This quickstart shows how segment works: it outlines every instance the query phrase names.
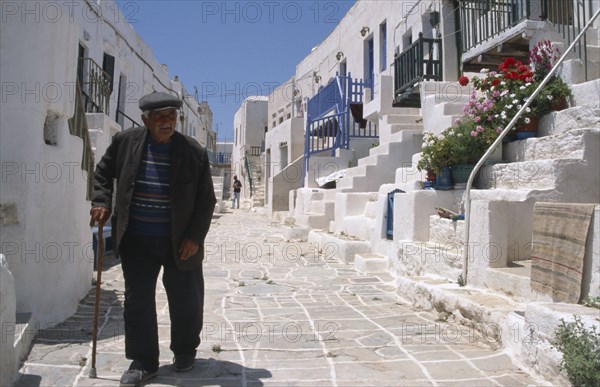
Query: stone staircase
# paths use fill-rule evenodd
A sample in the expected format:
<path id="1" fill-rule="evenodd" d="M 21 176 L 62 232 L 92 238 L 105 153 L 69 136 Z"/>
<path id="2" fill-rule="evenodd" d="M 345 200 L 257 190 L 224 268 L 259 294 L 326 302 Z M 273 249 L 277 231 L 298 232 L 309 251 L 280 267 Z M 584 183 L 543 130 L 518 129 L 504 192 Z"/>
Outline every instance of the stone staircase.
<path id="1" fill-rule="evenodd" d="M 318 189 L 302 188 L 297 190 L 297 194 L 295 208 L 293 216 L 296 225 L 305 228 L 329 231 L 330 221 L 334 218 L 335 204 L 335 190 Z"/>
<path id="2" fill-rule="evenodd" d="M 380 126 L 380 145 L 371 149 L 368 156 L 358 160 L 358 165 L 347 170 L 346 176 L 338 180 L 336 188 L 341 192 L 374 192 L 380 185 L 394 181 L 395 175 L 395 168 L 403 164 L 412 164 L 412 154 L 420 152 L 421 147 L 423 126 L 421 122 L 421 116 L 417 114 L 420 109 L 403 109 L 409 114 L 392 114 L 384 116 L 383 122 Z"/>
<path id="3" fill-rule="evenodd" d="M 469 102 L 472 90 L 470 86 L 462 87 L 456 82 L 448 81 L 444 82 L 425 81 L 421 83 L 421 102 L 423 111 L 428 113 L 423 115 L 423 122 L 428 131 L 436 135 L 440 134 L 444 130 L 452 126 L 455 120 L 463 117 L 465 105 Z"/>
<path id="4" fill-rule="evenodd" d="M 250 183 L 247 175 L 247 171 L 244 166 L 244 180 L 243 184 L 245 185 L 243 192 L 244 196 L 240 205 L 247 208 L 264 207 L 264 182 L 262 178 L 262 171 L 261 169 L 262 161 L 260 156 L 247 156 L 249 161 L 249 165 L 252 182 L 252 196 L 250 196 Z"/>
<path id="5" fill-rule="evenodd" d="M 531 235 L 533 227 L 533 211 L 535 202 L 542 201 L 574 203 L 600 203 L 598 168 L 600 164 L 600 124 L 598 120 L 598 105 L 575 107 L 552 113 L 541 121 L 540 132 L 543 136 L 505 144 L 504 154 L 509 163 L 501 163 L 485 167 L 479 180 L 480 189 L 472 191 L 473 204 L 472 218 L 489 225 L 489 230 L 482 232 L 481 228 L 472 230 L 472 239 L 487 244 L 499 245 L 501 252 L 497 259 L 491 261 L 487 272 L 474 275 L 476 283 L 498 292 L 508 294 L 515 299 L 530 300 L 545 299 L 532 293 L 529 284 L 531 269 Z M 515 223 L 509 230 L 504 222 Z M 561 122 L 571 122 L 570 126 L 560 125 Z"/>

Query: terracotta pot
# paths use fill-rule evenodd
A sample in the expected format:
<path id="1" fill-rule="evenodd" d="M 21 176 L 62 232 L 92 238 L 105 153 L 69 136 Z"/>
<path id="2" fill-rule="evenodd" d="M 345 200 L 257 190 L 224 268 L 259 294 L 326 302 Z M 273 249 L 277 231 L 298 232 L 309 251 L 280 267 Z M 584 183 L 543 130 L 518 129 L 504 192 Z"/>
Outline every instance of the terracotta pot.
<path id="1" fill-rule="evenodd" d="M 566 109 L 568 105 L 567 100 L 566 98 L 556 98 L 551 105 L 551 110 L 556 111 L 560 111 Z"/>
<path id="2" fill-rule="evenodd" d="M 515 139 L 520 140 L 528 138 L 537 136 L 537 128 L 539 120 L 537 117 L 531 117 L 529 123 L 520 126 L 515 129 Z"/>
<path id="3" fill-rule="evenodd" d="M 426 180 L 426 181 L 435 182 L 436 180 L 436 175 L 434 171 L 429 169 L 425 171 L 427 172 L 427 173 Z"/>

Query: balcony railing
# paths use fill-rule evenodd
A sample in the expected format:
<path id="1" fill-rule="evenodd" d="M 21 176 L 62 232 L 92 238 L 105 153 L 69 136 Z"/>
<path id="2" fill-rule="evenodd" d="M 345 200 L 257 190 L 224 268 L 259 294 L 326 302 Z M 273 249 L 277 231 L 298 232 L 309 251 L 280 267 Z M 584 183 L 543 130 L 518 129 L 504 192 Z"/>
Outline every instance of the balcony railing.
<path id="1" fill-rule="evenodd" d="M 112 90 L 112 80 L 109 74 L 104 71 L 92 58 L 79 58 L 78 73 L 84 99 L 84 108 L 86 113 L 109 113 L 109 108 L 110 97 Z"/>
<path id="2" fill-rule="evenodd" d="M 260 156 L 263 150 L 261 146 L 251 146 L 250 149 L 250 155 L 253 156 Z"/>
<path id="3" fill-rule="evenodd" d="M 116 114 L 116 119 L 117 123 L 121 124 L 123 130 L 124 129 L 132 127 L 137 127 L 141 126 L 139 123 L 134 120 L 129 116 L 123 112 L 118 108 L 117 107 Z"/>
<path id="4" fill-rule="evenodd" d="M 401 53 L 396 53 L 394 60 L 394 71 L 395 99 L 397 103 L 402 99 L 405 92 L 410 92 L 415 84 L 423 80 L 427 80 L 442 81 L 442 42 L 441 38 L 424 38 L 421 32 L 418 39 L 409 46 Z"/>
<path id="5" fill-rule="evenodd" d="M 231 153 L 223 152 L 215 152 L 217 153 L 213 153 L 211 161 L 215 164 L 231 164 L 231 159 L 232 155 Z"/>
<path id="6" fill-rule="evenodd" d="M 465 52 L 501 33 L 515 26 L 530 16 L 530 0 L 460 0 L 460 8 L 462 52 Z"/>
<path id="7" fill-rule="evenodd" d="M 308 170 L 310 155 L 326 151 L 331 151 L 333 156 L 336 149 L 344 148 L 348 150 L 350 138 L 365 138 L 378 137 L 377 125 L 362 119 L 362 109 L 364 89 L 369 86 L 366 82 L 356 79 L 352 79 L 350 74 L 347 76 L 337 76 L 308 101 L 304 159 L 305 163 L 304 172 Z"/>
<path id="8" fill-rule="evenodd" d="M 570 1 L 560 0 L 544 0 L 542 3 L 542 11 L 541 18 L 551 23 L 565 40 L 567 44 L 571 44 L 576 36 L 580 33 L 583 27 L 588 21 L 592 13 L 591 5 L 592 1 L 580 0 L 574 0 Z M 587 42 L 585 34 L 575 45 L 574 51 L 582 61 L 585 71 L 585 79 L 588 80 L 587 57 Z"/>

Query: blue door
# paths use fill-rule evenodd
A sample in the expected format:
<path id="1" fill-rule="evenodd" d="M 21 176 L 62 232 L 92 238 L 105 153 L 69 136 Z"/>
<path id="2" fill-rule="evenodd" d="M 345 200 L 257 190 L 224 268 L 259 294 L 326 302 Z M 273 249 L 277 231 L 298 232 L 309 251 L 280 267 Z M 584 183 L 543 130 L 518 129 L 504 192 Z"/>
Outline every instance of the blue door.
<path id="1" fill-rule="evenodd" d="M 386 235 L 387 239 L 393 239 L 393 230 L 394 208 L 394 194 L 399 193 L 404 193 L 406 192 L 399 189 L 395 189 L 387 194 L 387 203 L 388 205 L 387 210 Z"/>

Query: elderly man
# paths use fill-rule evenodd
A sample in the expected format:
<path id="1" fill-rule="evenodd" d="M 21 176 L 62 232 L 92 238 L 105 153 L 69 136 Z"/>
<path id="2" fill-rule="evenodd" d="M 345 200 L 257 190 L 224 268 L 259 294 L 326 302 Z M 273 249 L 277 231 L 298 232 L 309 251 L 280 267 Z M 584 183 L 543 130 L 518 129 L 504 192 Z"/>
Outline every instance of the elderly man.
<path id="1" fill-rule="evenodd" d="M 139 102 L 145 127 L 128 129 L 115 135 L 110 146 L 96 167 L 91 214 L 92 220 L 102 224 L 109 218 L 112 209 L 113 179 L 117 181 L 115 204 L 111 220 L 115 251 L 121 255 L 125 286 L 125 299 L 124 308 L 126 357 L 133 361 L 121 379 L 121 386 L 138 386 L 157 375 L 159 363 L 159 351 L 155 291 L 159 270 L 163 267 L 163 282 L 167 294 L 171 323 L 171 349 L 174 354 L 174 367 L 179 373 L 193 368 L 203 320 L 204 282 L 202 268 L 204 240 L 209 229 L 216 200 L 206 151 L 193 139 L 174 131 L 182 101 L 166 93 L 156 92 L 141 98 Z"/>

